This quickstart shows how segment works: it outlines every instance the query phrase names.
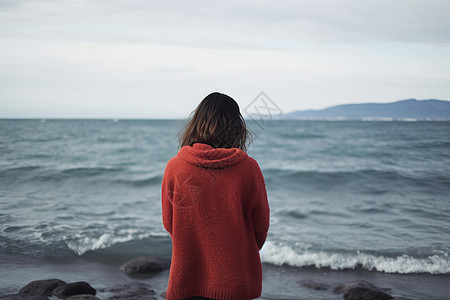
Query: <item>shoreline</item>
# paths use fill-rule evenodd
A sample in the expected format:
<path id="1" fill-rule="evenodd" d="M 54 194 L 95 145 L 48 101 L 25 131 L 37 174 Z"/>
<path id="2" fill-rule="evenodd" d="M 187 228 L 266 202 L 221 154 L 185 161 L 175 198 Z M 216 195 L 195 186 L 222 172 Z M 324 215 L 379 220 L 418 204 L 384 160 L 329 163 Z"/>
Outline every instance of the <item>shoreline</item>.
<path id="1" fill-rule="evenodd" d="M 365 281 L 382 289 L 394 297 L 402 299 L 427 299 L 440 300 L 447 299 L 450 292 L 450 274 L 391 274 L 373 271 L 361 270 L 340 270 L 320 269 L 311 267 L 305 268 L 300 268 L 288 266 L 277 266 L 263 262 L 263 290 L 261 300 L 283 299 L 287 300 L 302 299 L 316 300 L 327 299 L 343 299 L 343 295 L 332 292 L 337 286 L 357 281 Z M 166 290 L 169 272 L 168 268 L 162 271 L 136 277 L 131 277 L 119 270 L 119 265 L 103 263 L 81 257 L 69 262 L 53 262 L 46 260 L 15 255 L 0 255 L 0 269 L 2 274 L 0 284 L 0 300 L 5 295 L 18 293 L 20 289 L 31 281 L 56 278 L 68 282 L 86 281 L 98 291 L 109 287 L 136 282 L 149 284 L 155 292 L 154 297 L 159 300 L 164 300 L 162 293 Z M 107 299 L 108 294 L 100 292 L 96 295 L 101 299 Z M 58 299 L 54 297 L 50 299 Z"/>

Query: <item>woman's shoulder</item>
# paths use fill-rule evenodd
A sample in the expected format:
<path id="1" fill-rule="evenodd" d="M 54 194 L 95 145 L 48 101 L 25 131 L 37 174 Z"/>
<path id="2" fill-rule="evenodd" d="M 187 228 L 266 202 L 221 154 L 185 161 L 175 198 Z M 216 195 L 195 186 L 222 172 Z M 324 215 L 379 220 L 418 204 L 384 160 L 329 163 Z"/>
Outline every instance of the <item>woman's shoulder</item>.
<path id="1" fill-rule="evenodd" d="M 247 156 L 242 162 L 243 163 L 247 166 L 252 166 L 250 167 L 258 168 L 259 170 L 259 165 L 257 161 L 253 158 L 251 156 Z"/>
<path id="2" fill-rule="evenodd" d="M 255 159 L 250 156 L 248 156 L 240 163 L 241 167 L 241 168 L 245 169 L 249 172 L 251 172 L 255 174 L 256 176 L 261 178 L 262 180 L 263 178 L 263 177 L 261 169 L 258 163 Z"/>
<path id="3" fill-rule="evenodd" d="M 167 174 L 171 172 L 175 169 L 179 167 L 180 163 L 182 163 L 178 156 L 174 156 L 166 163 L 165 172 Z"/>

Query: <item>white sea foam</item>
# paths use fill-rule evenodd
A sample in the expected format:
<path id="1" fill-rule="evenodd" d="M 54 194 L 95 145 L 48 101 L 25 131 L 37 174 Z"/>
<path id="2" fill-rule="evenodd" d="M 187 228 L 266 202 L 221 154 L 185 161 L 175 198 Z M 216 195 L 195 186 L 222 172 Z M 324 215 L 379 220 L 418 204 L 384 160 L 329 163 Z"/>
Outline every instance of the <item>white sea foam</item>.
<path id="1" fill-rule="evenodd" d="M 323 251 L 319 251 L 303 250 L 298 252 L 286 245 L 278 244 L 268 241 L 261 252 L 262 261 L 278 265 L 288 265 L 298 267 L 302 267 L 313 266 L 319 268 L 329 268 L 334 270 L 353 269 L 357 267 L 361 267 L 367 270 L 375 270 L 388 273 L 400 273 L 404 274 L 413 273 L 420 273 L 443 274 L 450 273 L 450 258 L 448 253 L 440 255 L 432 255 L 425 258 L 416 258 L 405 255 L 394 257 L 377 256 L 356 251 L 353 253 L 334 253 Z"/>
<path id="2" fill-rule="evenodd" d="M 74 235 L 69 238 L 71 239 L 66 238 L 66 243 L 68 247 L 78 255 L 82 255 L 89 251 L 97 250 L 107 248 L 112 246 L 118 243 L 122 243 L 134 240 L 141 240 L 148 237 L 153 236 L 152 232 L 147 232 L 143 233 L 136 230 L 121 230 L 117 233 L 105 233 L 97 237 L 90 237 L 79 234 Z"/>

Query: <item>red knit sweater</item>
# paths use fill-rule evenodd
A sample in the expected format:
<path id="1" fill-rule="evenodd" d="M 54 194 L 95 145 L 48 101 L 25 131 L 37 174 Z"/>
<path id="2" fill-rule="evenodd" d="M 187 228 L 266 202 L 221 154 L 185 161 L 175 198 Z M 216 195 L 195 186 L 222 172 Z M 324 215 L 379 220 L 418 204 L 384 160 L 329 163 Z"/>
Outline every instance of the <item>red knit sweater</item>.
<path id="1" fill-rule="evenodd" d="M 172 240 L 172 259 L 168 287 L 166 296 L 168 300 L 181 299 L 198 296 L 216 299 L 238 300 L 253 299 L 260 296 L 262 285 L 262 273 L 259 252 L 265 241 L 269 225 L 269 210 L 264 179 L 257 162 L 240 149 L 214 148 L 205 144 L 197 143 L 192 146 L 185 146 L 167 164 L 162 184 L 162 211 L 164 228 L 170 233 Z"/>

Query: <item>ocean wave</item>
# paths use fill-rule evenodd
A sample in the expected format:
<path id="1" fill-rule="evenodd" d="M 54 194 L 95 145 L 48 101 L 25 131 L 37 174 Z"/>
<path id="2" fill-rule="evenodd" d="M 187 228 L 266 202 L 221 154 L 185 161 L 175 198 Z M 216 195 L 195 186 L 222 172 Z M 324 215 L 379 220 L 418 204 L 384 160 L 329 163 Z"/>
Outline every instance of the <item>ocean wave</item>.
<path id="1" fill-rule="evenodd" d="M 311 139 L 319 139 L 324 138 L 327 136 L 323 134 L 306 133 L 308 132 L 298 133 L 286 131 L 282 131 L 279 136 L 281 137 L 285 137 L 287 138 L 300 140 Z"/>
<path id="2" fill-rule="evenodd" d="M 357 251 L 352 253 L 340 253 L 334 252 L 305 250 L 298 252 L 289 246 L 268 241 L 261 252 L 261 257 L 263 262 L 279 265 L 287 265 L 295 267 L 305 267 L 328 268 L 334 270 L 340 270 L 360 268 L 371 271 L 378 271 L 388 273 L 397 273 L 404 274 L 417 273 L 446 274 L 450 274 L 450 258 L 448 253 L 437 255 L 431 255 L 425 258 L 416 258 L 411 256 L 405 255 L 393 257 L 387 257 L 382 255 L 378 256 Z"/>
<path id="3" fill-rule="evenodd" d="M 157 185 L 161 184 L 162 178 L 162 174 L 152 175 L 145 177 L 141 175 L 134 174 L 122 168 L 87 167 L 73 168 L 68 168 L 60 170 L 54 169 L 47 169 L 41 166 L 27 166 L 23 167 L 16 167 L 0 171 L 0 178 L 10 182 L 19 182 L 23 183 L 34 182 L 58 182 L 70 180 L 86 180 L 90 182 L 100 182 L 112 184 L 119 184 L 134 187 L 139 187 L 151 185 Z"/>
<path id="4" fill-rule="evenodd" d="M 346 184 L 350 184 L 353 188 L 376 194 L 390 192 L 397 188 L 399 184 L 412 187 L 425 189 L 429 187 L 448 190 L 448 186 L 450 186 L 450 179 L 448 176 L 423 174 L 414 174 L 414 175 L 392 171 L 385 170 L 365 169 L 350 171 L 305 171 L 274 169 L 264 169 L 263 173 L 265 177 L 269 182 L 273 180 L 279 185 L 298 188 L 299 184 L 308 188 L 313 187 L 323 188 L 342 187 Z"/>
<path id="5" fill-rule="evenodd" d="M 66 180 L 72 178 L 88 178 L 124 172 L 124 170 L 120 168 L 90 167 L 79 167 L 60 169 L 50 169 L 43 166 L 24 166 L 22 167 L 15 167 L 3 170 L 0 171 L 0 178 L 2 179 L 23 182 L 31 182 L 35 181 L 40 182 L 58 182 L 62 180 Z"/>
<path id="6" fill-rule="evenodd" d="M 26 172 L 38 170 L 42 168 L 41 166 L 24 166 L 20 167 L 16 167 L 6 168 L 0 171 L 0 174 L 4 174 L 3 173 L 7 174 L 10 172 L 12 173 Z"/>
<path id="7" fill-rule="evenodd" d="M 164 255 L 171 252 L 171 241 L 168 233 L 161 231 L 130 229 L 123 229 L 115 232 L 109 232 L 97 234 L 78 233 L 62 235 L 56 234 L 47 234 L 40 232 L 35 232 L 25 238 L 17 239 L 17 235 L 13 236 L 0 235 L 0 255 L 5 254 L 22 255 L 37 258 L 43 258 L 51 260 L 61 260 L 71 259 L 82 256 L 86 256 L 100 260 L 104 259 L 119 262 L 123 261 L 123 257 L 131 257 L 135 256 L 148 255 L 152 253 L 156 255 Z M 11 228 L 7 233 L 15 233 L 16 228 Z M 58 235 L 57 239 L 54 235 Z"/>
<path id="8" fill-rule="evenodd" d="M 328 181 L 337 181 L 341 182 L 353 179 L 364 178 L 370 178 L 377 179 L 375 178 L 390 180 L 401 179 L 405 179 L 410 180 L 415 178 L 392 171 L 385 171 L 370 169 L 363 169 L 352 171 L 311 171 L 307 170 L 301 171 L 294 170 L 274 169 L 267 169 L 263 171 L 264 175 L 268 177 L 274 176 L 275 177 L 283 177 L 283 179 L 290 179 L 294 180 L 299 179 L 310 181 L 315 181 L 319 182 Z"/>
<path id="9" fill-rule="evenodd" d="M 153 176 L 141 179 L 124 180 L 120 179 L 115 181 L 116 183 L 133 186 L 134 187 L 139 187 L 152 185 L 159 184 L 157 185 L 161 184 L 162 180 L 162 176 L 158 175 L 159 176 Z"/>
<path id="10" fill-rule="evenodd" d="M 122 168 L 117 168 L 107 167 L 109 168 L 101 167 L 77 167 L 75 168 L 70 168 L 63 170 L 59 173 L 64 174 L 65 174 L 73 176 L 94 176 L 112 173 L 124 171 L 123 170 Z"/>
<path id="11" fill-rule="evenodd" d="M 139 240 L 154 236 L 167 235 L 163 233 L 153 232 L 143 232 L 138 230 L 132 229 L 122 230 L 116 234 L 112 233 L 104 233 L 99 236 L 95 237 L 91 237 L 80 234 L 76 234 L 72 236 L 65 238 L 66 245 L 75 253 L 80 256 L 84 254 L 89 251 L 91 251 L 108 248 L 116 244 Z"/>

